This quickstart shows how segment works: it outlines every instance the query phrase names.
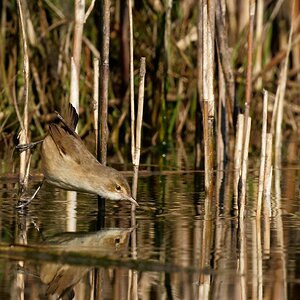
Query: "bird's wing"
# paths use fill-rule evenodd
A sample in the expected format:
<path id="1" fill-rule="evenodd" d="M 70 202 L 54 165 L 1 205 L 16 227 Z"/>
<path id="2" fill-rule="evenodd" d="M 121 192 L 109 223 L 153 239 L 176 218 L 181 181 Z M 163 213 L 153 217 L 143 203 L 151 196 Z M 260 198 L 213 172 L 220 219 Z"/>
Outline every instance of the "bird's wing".
<path id="1" fill-rule="evenodd" d="M 79 136 L 75 133 L 71 133 L 64 128 L 56 124 L 50 124 L 49 129 L 49 133 L 57 148 L 60 154 L 63 155 L 68 156 L 77 163 L 81 164 L 82 151 L 88 151 L 85 147 Z"/>

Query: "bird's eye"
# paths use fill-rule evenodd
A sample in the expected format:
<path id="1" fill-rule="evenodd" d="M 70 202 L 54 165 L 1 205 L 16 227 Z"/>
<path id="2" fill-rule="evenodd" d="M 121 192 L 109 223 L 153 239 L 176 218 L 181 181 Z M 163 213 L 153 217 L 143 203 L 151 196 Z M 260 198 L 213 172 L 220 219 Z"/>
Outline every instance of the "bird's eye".
<path id="1" fill-rule="evenodd" d="M 116 187 L 115 187 L 117 191 L 121 191 L 121 186 L 120 185 L 116 185 Z"/>

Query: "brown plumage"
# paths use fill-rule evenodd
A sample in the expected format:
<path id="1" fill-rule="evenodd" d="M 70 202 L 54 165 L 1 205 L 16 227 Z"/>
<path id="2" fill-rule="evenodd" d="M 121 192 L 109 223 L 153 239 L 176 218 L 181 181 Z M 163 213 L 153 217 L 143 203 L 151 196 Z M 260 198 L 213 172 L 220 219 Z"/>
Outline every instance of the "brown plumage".
<path id="1" fill-rule="evenodd" d="M 58 124 L 50 123 L 49 133 L 43 141 L 42 150 L 42 166 L 45 177 L 48 182 L 64 189 L 84 192 L 93 193 L 112 200 L 128 200 L 138 206 L 137 202 L 132 198 L 130 188 L 128 183 L 124 176 L 118 171 L 112 168 L 104 166 L 90 153 L 79 136 L 75 131 L 78 120 L 78 114 L 73 106 L 70 103 L 68 109 L 64 118 L 60 120 Z"/>

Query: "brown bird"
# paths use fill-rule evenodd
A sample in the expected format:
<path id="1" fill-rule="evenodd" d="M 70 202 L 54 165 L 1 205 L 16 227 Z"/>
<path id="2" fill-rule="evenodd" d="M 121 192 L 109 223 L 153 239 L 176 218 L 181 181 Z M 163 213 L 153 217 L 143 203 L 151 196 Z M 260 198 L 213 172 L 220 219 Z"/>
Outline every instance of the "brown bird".
<path id="1" fill-rule="evenodd" d="M 75 131 L 78 120 L 78 114 L 73 106 L 69 104 L 65 118 L 60 117 L 59 124 L 50 123 L 49 132 L 42 144 L 42 168 L 47 182 L 64 189 L 96 194 L 102 197 L 113 200 L 128 200 L 137 206 L 139 205 L 132 196 L 129 184 L 123 175 L 115 169 L 101 165 L 98 161 L 88 150 L 79 136 Z"/>

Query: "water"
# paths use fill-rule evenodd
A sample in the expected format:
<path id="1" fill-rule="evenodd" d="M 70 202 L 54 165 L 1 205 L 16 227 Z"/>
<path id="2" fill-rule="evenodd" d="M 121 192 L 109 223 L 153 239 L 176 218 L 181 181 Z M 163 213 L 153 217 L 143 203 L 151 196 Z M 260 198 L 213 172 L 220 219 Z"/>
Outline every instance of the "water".
<path id="1" fill-rule="evenodd" d="M 232 171 L 223 172 L 223 184 L 218 184 L 216 175 L 214 203 L 210 214 L 207 210 L 209 201 L 205 198 L 203 172 L 163 172 L 149 173 L 141 172 L 138 183 L 138 201 L 140 205 L 135 214 L 136 227 L 132 228 L 130 203 L 106 201 L 105 231 L 98 231 L 99 217 L 96 196 L 78 193 L 77 202 L 65 191 L 45 185 L 27 210 L 21 213 L 13 209 L 17 199 L 13 184 L 5 177 L 1 178 L 0 208 L 0 299 L 57 299 L 50 293 L 63 294 L 66 299 L 95 299 L 104 299 L 298 299 L 300 284 L 300 234 L 299 167 L 288 166 L 278 171 L 274 170 L 271 200 L 272 214 L 270 218 L 263 216 L 259 225 L 254 215 L 257 190 L 257 172 L 250 171 L 248 175 L 246 219 L 241 224 L 233 207 L 232 185 Z M 37 182 L 31 186 L 33 192 Z M 77 233 L 65 234 L 69 230 Z"/>

